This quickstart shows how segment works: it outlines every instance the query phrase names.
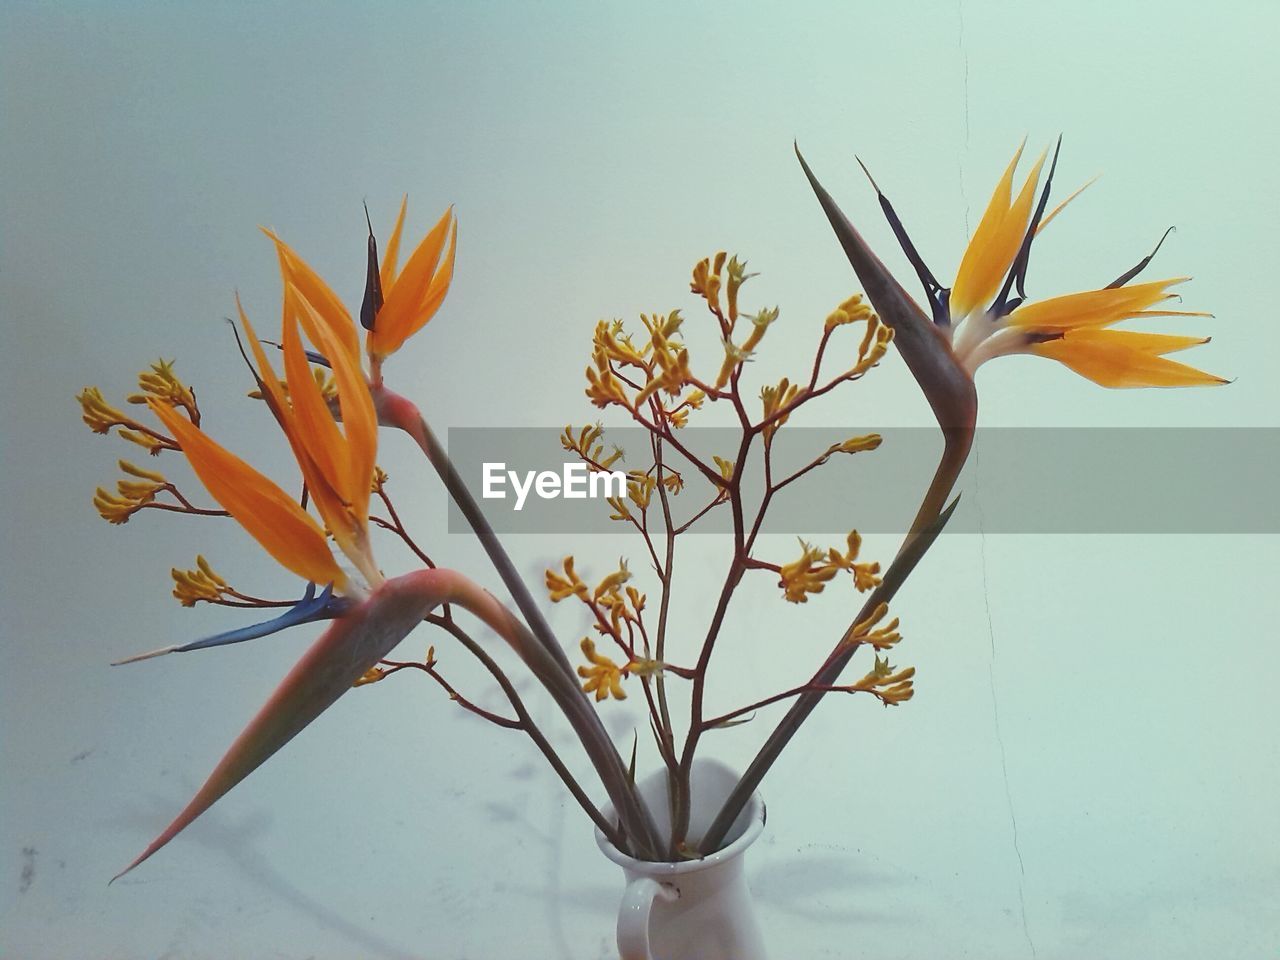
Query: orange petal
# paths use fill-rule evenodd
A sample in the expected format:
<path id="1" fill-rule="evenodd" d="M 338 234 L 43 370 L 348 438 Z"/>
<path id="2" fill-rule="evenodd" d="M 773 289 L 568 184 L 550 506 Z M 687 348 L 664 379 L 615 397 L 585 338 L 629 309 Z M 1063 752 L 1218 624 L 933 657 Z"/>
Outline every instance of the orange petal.
<path id="1" fill-rule="evenodd" d="M 1042 218 L 1036 229 L 1036 237 L 1047 227 L 1047 225 L 1061 213 L 1066 207 L 1069 204 L 1099 179 L 1100 175 L 1096 175 L 1080 187 L 1064 200 L 1055 206 L 1052 211 Z"/>
<path id="2" fill-rule="evenodd" d="M 312 582 L 342 586 L 347 579 L 335 562 L 322 529 L 292 498 L 266 477 L 218 444 L 171 407 L 152 398 L 149 403 L 153 411 L 178 442 L 196 474 L 208 491 L 272 557 L 289 570 Z"/>
<path id="3" fill-rule="evenodd" d="M 1190 278 L 1182 277 L 1126 286 L 1070 294 L 1025 304 L 1009 315 L 1009 323 L 1015 326 L 1045 330 L 1063 330 L 1091 326 L 1103 326 L 1136 316 L 1150 306 L 1173 297 L 1167 288 Z"/>
<path id="4" fill-rule="evenodd" d="M 314 344 L 330 357 L 337 388 L 344 433 L 345 475 L 340 489 L 344 489 L 344 499 L 362 526 L 367 522 L 377 450 L 377 416 L 367 380 L 357 360 L 340 350 L 332 333 L 322 326 L 317 331 L 320 340 Z"/>
<path id="5" fill-rule="evenodd" d="M 305 485 L 316 508 L 341 545 L 350 543 L 355 533 L 341 496 L 335 491 L 319 466 L 315 463 L 302 438 L 291 400 L 285 397 L 277 377 L 248 318 L 236 299 L 240 318 L 260 372 L 260 380 L 266 388 L 270 407 L 289 443 L 303 476 Z M 340 348 L 335 354 L 345 354 Z"/>
<path id="6" fill-rule="evenodd" d="M 449 247 L 442 262 L 434 275 L 412 326 L 406 338 L 411 336 L 424 326 L 434 315 L 442 304 L 450 288 L 454 272 L 456 253 L 457 223 L 455 219 L 452 227 Z"/>
<path id="7" fill-rule="evenodd" d="M 243 307 L 237 293 L 236 304 L 240 323 L 249 342 L 258 370 L 258 377 L 266 392 L 266 397 L 274 415 L 287 418 L 291 412 L 279 380 Z M 281 426 L 288 432 L 286 424 L 282 422 Z"/>
<path id="8" fill-rule="evenodd" d="M 407 193 L 403 198 L 395 225 L 385 248 L 380 271 L 380 278 L 381 286 L 384 291 L 389 290 L 395 283 L 398 271 L 399 248 L 407 207 Z"/>
<path id="9" fill-rule="evenodd" d="M 1109 329 L 1086 328 L 1072 331 L 1066 336 L 1072 344 L 1091 343 L 1131 349 L 1154 356 L 1164 355 L 1208 343 L 1211 338 L 1205 337 L 1161 334 Z"/>
<path id="10" fill-rule="evenodd" d="M 1042 154 L 1028 176 L 1016 200 L 1010 205 L 1012 177 L 1022 151 L 1021 146 L 998 184 L 986 210 L 965 251 L 950 298 L 952 320 L 958 322 L 978 307 L 987 305 L 994 299 L 1023 241 L 1035 195 L 1036 186 L 1047 152 Z"/>
<path id="11" fill-rule="evenodd" d="M 422 326 L 416 322 L 437 270 L 452 217 L 451 206 L 420 243 L 407 262 L 403 271 L 391 288 L 384 287 L 384 304 L 378 315 L 371 341 L 372 351 L 375 355 L 385 357 L 397 351 L 411 333 Z"/>
<path id="12" fill-rule="evenodd" d="M 293 287 L 287 286 L 285 292 L 285 311 L 282 342 L 285 368 L 298 436 L 309 455 L 341 500 L 349 500 L 350 492 L 346 482 L 346 443 L 315 380 L 298 332 L 297 314 L 308 309 L 298 301 Z M 334 351 L 346 356 L 343 350 Z"/>
<path id="13" fill-rule="evenodd" d="M 1187 317 L 1210 318 L 1214 316 L 1212 313 L 1203 311 L 1159 310 L 1144 310 L 1134 315 L 1135 318 L 1165 317 Z"/>
<path id="14" fill-rule="evenodd" d="M 340 344 L 353 356 L 359 356 L 359 339 L 355 324 L 339 298 L 318 274 L 287 245 L 269 230 L 264 230 L 267 236 L 275 242 L 280 263 L 282 277 L 287 285 L 292 283 L 304 300 L 312 306 L 318 319 L 332 331 Z"/>
<path id="15" fill-rule="evenodd" d="M 1071 331 L 1061 338 L 1032 345 L 1028 348 L 1029 352 L 1059 361 L 1077 373 L 1105 387 L 1116 388 L 1139 387 L 1170 387 L 1223 384 L 1226 380 L 1183 364 L 1165 359 L 1155 354 L 1195 345 L 1184 341 L 1191 340 L 1199 342 L 1198 338 L 1166 337 L 1108 331 Z M 1159 342 L 1155 340 L 1134 340 L 1135 337 L 1159 337 Z"/>

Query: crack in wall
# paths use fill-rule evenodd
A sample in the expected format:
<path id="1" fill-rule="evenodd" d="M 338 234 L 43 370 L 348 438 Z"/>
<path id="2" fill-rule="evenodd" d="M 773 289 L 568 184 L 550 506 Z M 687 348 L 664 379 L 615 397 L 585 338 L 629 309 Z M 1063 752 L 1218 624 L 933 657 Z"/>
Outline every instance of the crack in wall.
<path id="1" fill-rule="evenodd" d="M 990 656 L 988 663 L 989 687 L 991 698 L 995 734 L 999 753 L 1006 804 L 1010 820 L 1012 844 L 1019 868 L 1018 881 L 1018 895 L 1022 930 L 1033 959 L 1038 956 L 1034 941 L 1030 932 L 1026 908 L 1025 885 L 1025 866 L 1020 847 L 1018 827 L 1009 778 L 1006 749 L 1003 740 L 995 678 L 996 645 L 988 579 L 986 548 L 986 537 L 981 499 L 975 495 L 979 537 L 980 565 L 983 598 L 989 638 Z M 978 446 L 975 442 L 973 453 L 975 480 L 978 474 Z"/>

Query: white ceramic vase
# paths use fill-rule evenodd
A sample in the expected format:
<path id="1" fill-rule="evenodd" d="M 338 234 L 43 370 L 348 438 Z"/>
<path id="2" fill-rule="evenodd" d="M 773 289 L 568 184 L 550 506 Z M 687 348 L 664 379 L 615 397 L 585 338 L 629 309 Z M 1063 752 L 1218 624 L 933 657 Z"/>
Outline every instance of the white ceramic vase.
<path id="1" fill-rule="evenodd" d="M 744 869 L 744 853 L 760 835 L 765 822 L 765 807 L 757 793 L 748 803 L 727 835 L 727 846 L 698 860 L 669 863 L 642 862 L 620 852 L 597 830 L 596 840 L 605 856 L 622 867 L 626 882 L 617 924 L 617 939 L 621 960 L 766 960 L 763 938 L 755 917 Z M 739 779 L 726 765 L 714 760 L 695 760 L 691 774 L 690 840 L 696 844 Z M 660 835 L 669 837 L 670 827 L 666 770 L 661 770 L 636 784 L 643 801 L 652 812 Z M 612 809 L 606 808 L 605 816 L 614 817 Z"/>

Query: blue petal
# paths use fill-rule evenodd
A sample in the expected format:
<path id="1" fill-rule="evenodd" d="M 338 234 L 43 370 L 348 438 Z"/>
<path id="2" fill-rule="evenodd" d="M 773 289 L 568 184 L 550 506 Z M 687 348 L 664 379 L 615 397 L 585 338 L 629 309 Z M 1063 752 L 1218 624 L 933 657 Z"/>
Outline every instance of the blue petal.
<path id="1" fill-rule="evenodd" d="M 347 599 L 333 596 L 332 584 L 328 585 L 317 595 L 315 583 L 309 583 L 301 599 L 296 604 L 281 615 L 259 623 L 231 630 L 185 644 L 167 647 L 117 661 L 115 665 L 133 662 L 171 653 L 184 652 L 243 642 L 269 635 L 294 626 L 321 620 L 333 619 L 343 614 L 352 605 Z"/>
<path id="2" fill-rule="evenodd" d="M 312 350 L 304 350 L 304 354 L 310 362 L 330 369 L 333 367 L 326 357 Z M 261 343 L 275 347 L 283 352 L 283 346 L 280 342 L 259 338 Z"/>

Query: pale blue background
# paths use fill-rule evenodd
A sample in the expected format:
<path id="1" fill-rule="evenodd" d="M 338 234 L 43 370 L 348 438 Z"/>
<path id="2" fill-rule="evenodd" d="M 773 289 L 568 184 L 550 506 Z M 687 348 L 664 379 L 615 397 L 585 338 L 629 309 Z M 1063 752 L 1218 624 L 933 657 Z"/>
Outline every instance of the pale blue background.
<path id="1" fill-rule="evenodd" d="M 580 377 L 594 320 L 685 307 L 689 265 L 725 245 L 765 271 L 753 296 L 785 310 L 757 374 L 762 382 L 800 368 L 812 329 L 855 284 L 789 152 L 793 138 L 877 246 L 892 245 L 852 154 L 869 163 L 946 279 L 1015 143 L 1066 136 L 1058 190 L 1106 173 L 1038 245 L 1031 285 L 1041 296 L 1102 284 L 1145 254 L 1167 224 L 1178 225 L 1151 276 L 1195 273 L 1185 304 L 1218 317 L 1162 327 L 1215 334 L 1193 359 L 1239 381 L 1216 391 L 1107 393 L 1044 361 L 1004 360 L 980 375 L 984 424 L 1277 426 L 1275 7 L 1261 3 L 963 3 L 654 5 L 6 3 L 0 18 L 0 207 L 4 448 L 0 954 L 7 958 L 606 958 L 619 876 L 595 851 L 587 824 L 527 742 L 464 717 L 431 686 L 408 678 L 350 696 L 151 863 L 108 890 L 104 884 L 183 803 L 314 630 L 210 654 L 110 670 L 114 657 L 243 622 L 234 610 L 183 610 L 167 597 L 167 570 L 203 552 L 239 586 L 280 594 L 296 586 L 232 526 L 153 514 L 107 529 L 88 504 L 128 445 L 87 435 L 71 398 L 86 383 L 119 397 L 151 358 L 174 355 L 207 406 L 209 426 L 259 463 L 286 466 L 221 324 L 237 288 L 265 326 L 277 310 L 274 256 L 256 226 L 275 226 L 354 302 L 362 287 L 363 198 L 384 235 L 404 190 L 418 234 L 452 201 L 462 221 L 457 280 L 445 310 L 390 369 L 439 427 L 588 422 Z M 895 659 L 920 668 L 917 700 L 890 713 L 860 701 L 827 703 L 765 783 L 770 826 L 748 865 L 775 958 L 1271 958 L 1280 944 L 1277 728 L 1276 537 L 948 537 L 900 596 L 906 638 Z M 714 707 L 805 673 L 849 617 L 852 599 L 833 589 L 802 609 L 785 606 L 763 582 L 735 608 Z M 436 555 L 492 584 L 468 538 L 447 535 L 435 480 L 397 438 L 381 454 L 401 504 Z M 927 424 L 928 411 L 896 356 L 844 406 L 822 408 L 827 424 L 889 409 L 900 424 Z M 527 538 L 512 546 L 531 579 L 564 551 L 598 574 L 631 544 Z M 691 550 L 674 621 L 700 630 L 720 556 L 710 542 Z M 714 739 L 717 752 L 741 765 L 764 732 L 764 720 Z M 607 712 L 623 743 L 636 716 L 631 701 Z M 582 624 L 558 607 L 555 622 L 572 642 Z M 885 558 L 894 544 L 874 538 L 867 553 Z"/>

